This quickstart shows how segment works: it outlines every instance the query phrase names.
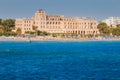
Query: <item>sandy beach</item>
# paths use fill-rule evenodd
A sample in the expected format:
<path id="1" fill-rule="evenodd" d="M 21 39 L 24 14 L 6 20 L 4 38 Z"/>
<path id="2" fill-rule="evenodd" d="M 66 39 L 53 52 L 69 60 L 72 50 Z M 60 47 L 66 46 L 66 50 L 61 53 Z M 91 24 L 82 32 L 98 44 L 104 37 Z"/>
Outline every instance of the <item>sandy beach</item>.
<path id="1" fill-rule="evenodd" d="M 9 37 L 1 36 L 0 38 L 0 42 L 5 42 L 9 41 L 10 43 L 10 41 L 17 42 L 39 42 L 52 41 L 67 41 L 67 42 L 71 41 L 69 42 L 74 41 L 120 41 L 120 38 L 106 38 L 108 39 L 104 38 L 64 38 L 58 37 L 54 37 L 46 36 L 48 37 L 43 36 L 31 37 L 15 37 L 11 36 Z"/>

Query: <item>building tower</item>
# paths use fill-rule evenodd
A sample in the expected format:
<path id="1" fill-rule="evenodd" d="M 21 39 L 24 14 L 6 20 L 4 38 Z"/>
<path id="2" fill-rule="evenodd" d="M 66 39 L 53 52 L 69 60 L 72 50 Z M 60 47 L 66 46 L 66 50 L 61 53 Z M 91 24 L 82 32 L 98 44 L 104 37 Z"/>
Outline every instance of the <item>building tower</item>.
<path id="1" fill-rule="evenodd" d="M 44 10 L 41 9 L 37 11 L 34 16 L 34 26 L 37 27 L 37 30 L 44 31 L 45 31 L 46 27 L 46 14 Z"/>

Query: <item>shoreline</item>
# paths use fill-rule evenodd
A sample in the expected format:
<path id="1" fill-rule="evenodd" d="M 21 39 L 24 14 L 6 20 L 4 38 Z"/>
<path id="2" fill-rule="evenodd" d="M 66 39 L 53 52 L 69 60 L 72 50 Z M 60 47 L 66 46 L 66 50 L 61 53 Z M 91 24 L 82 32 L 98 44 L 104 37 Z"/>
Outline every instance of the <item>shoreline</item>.
<path id="1" fill-rule="evenodd" d="M 120 38 L 104 39 L 97 39 L 83 38 L 77 38 L 79 39 L 73 38 L 60 38 L 46 37 L 30 37 L 32 38 L 26 37 L 7 37 L 3 36 L 5 37 L 0 37 L 0 42 L 90 42 L 103 41 L 108 41 L 106 42 L 113 41 L 120 41 Z"/>

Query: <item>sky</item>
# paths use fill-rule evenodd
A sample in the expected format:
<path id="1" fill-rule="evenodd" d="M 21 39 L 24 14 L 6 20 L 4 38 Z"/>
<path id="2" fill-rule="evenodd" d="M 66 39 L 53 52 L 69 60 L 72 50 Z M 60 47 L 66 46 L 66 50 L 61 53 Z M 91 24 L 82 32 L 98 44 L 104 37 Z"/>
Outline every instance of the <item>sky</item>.
<path id="1" fill-rule="evenodd" d="M 0 18 L 6 19 L 11 18 L 31 18 L 37 10 L 42 9 L 44 9 L 48 15 L 49 14 L 63 15 L 67 17 L 84 17 L 97 18 L 95 19 L 100 20 L 105 19 L 112 16 L 115 17 L 120 17 L 120 0 L 0 0 Z"/>

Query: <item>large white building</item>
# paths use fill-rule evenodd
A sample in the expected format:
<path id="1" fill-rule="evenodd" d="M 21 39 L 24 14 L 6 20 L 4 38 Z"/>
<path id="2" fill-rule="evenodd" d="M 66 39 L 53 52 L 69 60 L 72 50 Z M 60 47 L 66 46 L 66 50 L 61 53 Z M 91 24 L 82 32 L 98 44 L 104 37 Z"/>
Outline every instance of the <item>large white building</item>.
<path id="1" fill-rule="evenodd" d="M 109 17 L 108 19 L 101 21 L 104 22 L 109 26 L 116 27 L 116 25 L 120 24 L 120 17 Z"/>
<path id="2" fill-rule="evenodd" d="M 34 31 L 34 27 L 37 27 L 37 30 L 44 31 L 51 33 L 75 33 L 79 35 L 94 34 L 99 34 L 99 30 L 97 28 L 97 21 L 95 19 L 85 18 L 72 18 L 68 17 L 70 18 L 65 17 L 62 15 L 50 15 L 46 14 L 46 12 L 45 11 L 41 9 L 41 10 L 36 11 L 35 16 L 34 14 L 33 18 L 29 19 L 16 19 L 15 24 L 16 29 L 19 28 L 22 30 L 22 34 L 25 34 L 25 32 L 30 31 Z"/>

